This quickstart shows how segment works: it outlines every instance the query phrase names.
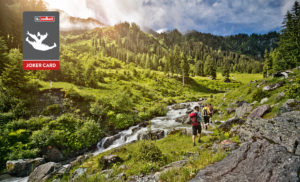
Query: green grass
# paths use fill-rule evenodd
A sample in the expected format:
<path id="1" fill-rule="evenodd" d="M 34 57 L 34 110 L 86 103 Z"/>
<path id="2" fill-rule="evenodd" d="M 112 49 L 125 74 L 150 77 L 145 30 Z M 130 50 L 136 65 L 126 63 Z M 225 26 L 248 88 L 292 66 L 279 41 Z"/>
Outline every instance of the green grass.
<path id="1" fill-rule="evenodd" d="M 186 165 L 179 169 L 175 169 L 162 174 L 160 178 L 164 181 L 186 181 L 194 177 L 198 170 L 210 164 L 223 159 L 228 153 L 222 150 L 214 151 L 210 148 L 214 142 L 219 143 L 225 139 L 229 139 L 238 143 L 240 142 L 238 136 L 232 136 L 228 133 L 225 133 L 215 129 L 212 135 L 201 136 L 203 142 L 195 147 L 192 144 L 192 137 L 181 133 L 172 134 L 158 141 L 139 141 L 114 149 L 107 151 L 96 156 L 92 157 L 79 166 L 75 167 L 68 175 L 64 176 L 62 181 L 68 181 L 72 173 L 75 169 L 80 167 L 88 169 L 86 175 L 79 179 L 82 181 L 106 181 L 105 177 L 98 173 L 103 169 L 99 166 L 98 162 L 101 157 L 111 154 L 118 155 L 124 162 L 114 164 L 111 168 L 113 172 L 111 179 L 121 173 L 125 173 L 126 177 L 144 174 L 145 175 L 159 171 L 160 167 L 164 166 L 175 161 L 187 159 L 188 161 Z M 162 152 L 162 160 L 156 161 L 146 161 L 139 158 L 141 149 L 144 143 L 152 143 Z M 119 167 L 123 165 L 123 169 Z M 198 147 L 201 146 L 201 149 Z"/>

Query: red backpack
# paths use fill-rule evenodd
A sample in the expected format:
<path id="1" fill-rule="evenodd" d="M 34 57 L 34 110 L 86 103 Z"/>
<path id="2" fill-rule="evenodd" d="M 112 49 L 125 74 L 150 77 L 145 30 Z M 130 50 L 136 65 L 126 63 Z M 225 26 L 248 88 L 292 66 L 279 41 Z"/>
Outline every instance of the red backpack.
<path id="1" fill-rule="evenodd" d="M 194 126 L 198 126 L 199 124 L 199 117 L 197 113 L 195 112 L 194 112 L 189 115 L 189 116 L 191 120 L 191 124 Z"/>

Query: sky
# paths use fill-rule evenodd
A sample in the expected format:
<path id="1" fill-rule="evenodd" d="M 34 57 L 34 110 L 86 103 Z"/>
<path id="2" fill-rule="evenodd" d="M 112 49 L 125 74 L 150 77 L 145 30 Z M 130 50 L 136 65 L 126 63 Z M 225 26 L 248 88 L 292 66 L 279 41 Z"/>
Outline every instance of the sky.
<path id="1" fill-rule="evenodd" d="M 281 29 L 283 19 L 287 11 L 291 8 L 296 0 L 43 0 L 48 3 L 50 9 L 60 9 L 72 16 L 83 18 L 94 18 L 107 25 L 113 25 L 124 21 L 137 23 L 140 26 L 150 28 L 158 32 L 175 29 L 176 28 L 181 32 L 186 32 L 190 30 L 195 30 L 206 33 L 211 33 L 217 35 L 229 35 L 241 33 L 251 34 L 252 33 L 266 33 L 272 31 L 277 31 Z"/>

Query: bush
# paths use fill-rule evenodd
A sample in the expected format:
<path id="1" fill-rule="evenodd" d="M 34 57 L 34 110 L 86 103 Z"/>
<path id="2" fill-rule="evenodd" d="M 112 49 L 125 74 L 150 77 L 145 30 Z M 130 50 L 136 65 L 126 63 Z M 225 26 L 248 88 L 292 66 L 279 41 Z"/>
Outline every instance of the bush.
<path id="1" fill-rule="evenodd" d="M 62 108 L 58 105 L 60 104 L 52 104 L 54 105 L 50 105 L 45 108 L 42 113 L 42 114 L 47 116 L 52 115 L 57 115 L 61 114 L 62 110 Z"/>
<path id="2" fill-rule="evenodd" d="M 266 91 L 265 93 L 262 89 L 255 89 L 253 93 L 252 94 L 252 101 L 259 101 L 264 98 L 267 97 L 269 97 L 269 95 Z"/>
<path id="3" fill-rule="evenodd" d="M 133 125 L 134 123 L 134 121 L 133 116 L 126 114 L 117 114 L 115 120 L 114 119 L 114 124 L 117 129 L 124 129 L 129 127 Z"/>
<path id="4" fill-rule="evenodd" d="M 167 106 L 165 105 L 167 104 L 156 103 L 148 109 L 149 114 L 152 116 L 162 116 L 166 115 L 166 114 L 168 110 Z"/>
<path id="5" fill-rule="evenodd" d="M 103 131 L 101 129 L 99 124 L 92 120 L 87 120 L 89 121 L 84 122 L 83 126 L 76 131 L 75 134 L 75 147 L 73 148 L 80 149 L 85 148 L 97 143 L 104 135 Z"/>
<path id="6" fill-rule="evenodd" d="M 0 113 L 0 125 L 5 124 L 6 124 L 10 121 L 14 119 L 14 117 L 13 113 L 9 112 L 10 113 Z"/>
<path id="7" fill-rule="evenodd" d="M 287 97 L 290 98 L 294 98 L 292 99 L 299 98 L 300 98 L 300 85 L 298 84 L 294 85 L 291 85 L 286 92 Z"/>
<path id="8" fill-rule="evenodd" d="M 166 158 L 162 153 L 161 151 L 154 143 L 145 141 L 140 144 L 137 156 L 138 161 L 139 160 L 141 160 L 149 162 L 158 162 L 158 163 L 162 162 L 166 162 Z"/>

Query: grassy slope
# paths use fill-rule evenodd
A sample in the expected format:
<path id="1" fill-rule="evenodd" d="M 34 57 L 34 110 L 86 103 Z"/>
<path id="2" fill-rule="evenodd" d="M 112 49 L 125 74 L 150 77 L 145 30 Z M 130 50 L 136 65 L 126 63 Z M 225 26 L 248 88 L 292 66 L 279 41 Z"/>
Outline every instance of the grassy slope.
<path id="1" fill-rule="evenodd" d="M 104 175 L 98 174 L 102 169 L 98 164 L 99 159 L 103 156 L 111 154 L 118 155 L 123 161 L 112 166 L 113 171 L 112 177 L 108 179 L 114 181 L 113 177 L 123 172 L 127 177 L 131 176 L 144 174 L 144 175 L 158 171 L 160 167 L 175 161 L 188 159 L 188 163 L 183 167 L 179 169 L 175 169 L 162 174 L 160 178 L 164 181 L 186 181 L 194 176 L 198 170 L 208 165 L 224 158 L 228 154 L 222 150 L 214 151 L 209 148 L 214 142 L 219 142 L 225 139 L 230 139 L 239 142 L 238 138 L 234 136 L 231 136 L 227 133 L 221 133 L 216 130 L 212 135 L 204 136 L 201 138 L 203 142 L 196 145 L 201 146 L 201 149 L 192 146 L 191 137 L 180 133 L 169 135 L 167 137 L 157 141 L 152 141 L 162 152 L 166 159 L 164 162 L 154 162 L 141 160 L 137 157 L 140 155 L 141 145 L 147 141 L 140 141 L 115 149 L 107 151 L 89 159 L 82 164 L 72 169 L 69 175 L 63 176 L 62 181 L 69 181 L 72 173 L 76 169 L 82 167 L 88 169 L 87 174 L 80 178 L 80 181 L 107 181 Z M 123 168 L 119 169 L 121 165 Z"/>
<path id="2" fill-rule="evenodd" d="M 225 120 L 230 118 L 234 116 L 234 114 L 229 115 L 225 112 L 227 108 L 232 108 L 236 107 L 232 102 L 244 100 L 250 103 L 257 101 L 253 106 L 254 108 L 258 106 L 263 105 L 260 102 L 262 98 L 270 98 L 263 104 L 269 104 L 272 108 L 271 112 L 264 115 L 264 118 L 270 118 L 275 117 L 281 105 L 288 99 L 299 99 L 299 86 L 300 84 L 299 79 L 300 75 L 300 71 L 294 68 L 293 72 L 288 79 L 284 79 L 283 77 L 279 78 L 269 78 L 259 81 L 256 83 L 249 83 L 248 79 L 249 80 L 253 79 L 245 78 L 248 83 L 234 90 L 227 93 L 222 93 L 214 95 L 214 97 L 207 100 L 207 102 L 212 103 L 215 107 L 215 108 L 224 112 L 224 115 L 215 115 L 214 118 L 216 120 Z M 262 91 L 262 87 L 269 85 L 275 84 L 277 83 L 281 83 L 284 85 L 272 91 Z M 278 94 L 282 92 L 284 93 L 284 97 L 279 97 Z M 261 85 L 258 89 L 257 85 Z M 289 92 L 294 93 L 289 95 Z M 298 90 L 294 88 L 298 88 Z"/>

